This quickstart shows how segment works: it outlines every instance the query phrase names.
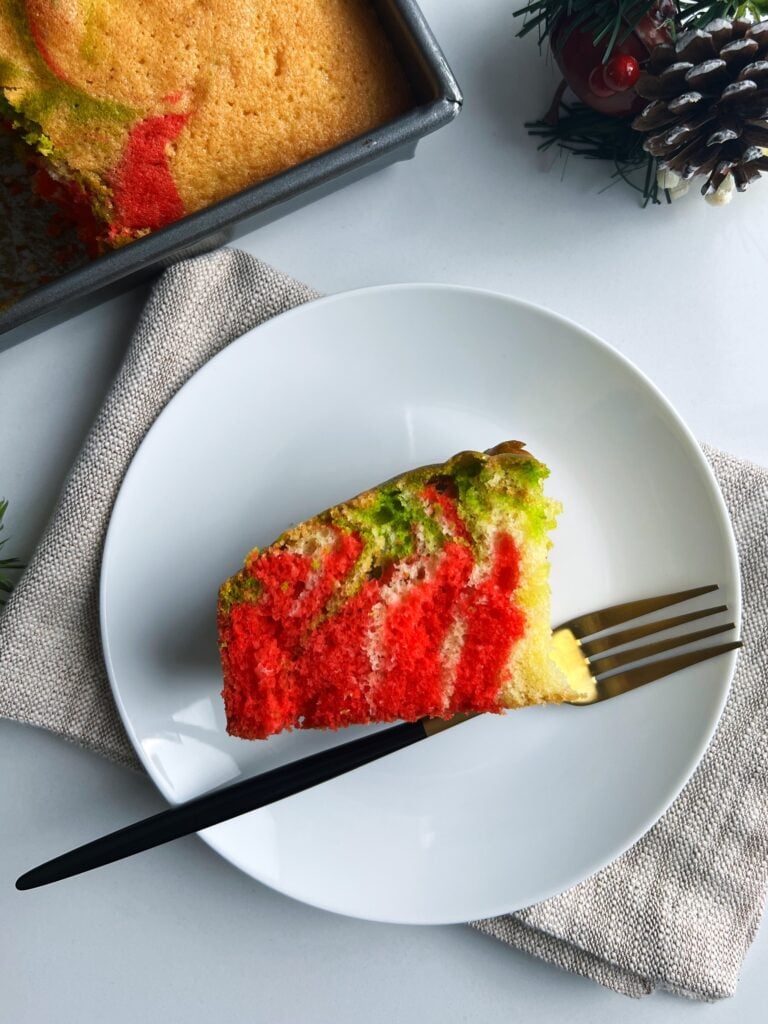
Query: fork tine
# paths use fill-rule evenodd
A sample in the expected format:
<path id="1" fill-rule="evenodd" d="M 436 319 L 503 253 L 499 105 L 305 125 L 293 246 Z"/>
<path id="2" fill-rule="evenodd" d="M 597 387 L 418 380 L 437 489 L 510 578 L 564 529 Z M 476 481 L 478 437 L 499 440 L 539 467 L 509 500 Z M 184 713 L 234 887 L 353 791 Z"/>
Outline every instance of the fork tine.
<path id="1" fill-rule="evenodd" d="M 589 658 L 623 645 L 656 633 L 702 618 L 727 611 L 726 604 L 714 607 L 695 611 L 629 628 L 601 637 L 581 643 L 582 652 Z"/>
<path id="2" fill-rule="evenodd" d="M 718 585 L 710 585 L 685 591 L 663 595 L 653 598 L 642 599 L 608 607 L 575 618 L 562 624 L 560 628 L 570 629 L 577 638 L 585 637 L 630 620 L 663 608 L 718 589 Z"/>
<path id="3" fill-rule="evenodd" d="M 633 648 L 613 654 L 605 654 L 600 657 L 589 659 L 593 672 L 597 675 L 607 673 L 630 663 L 682 646 L 728 631 L 735 628 L 735 623 L 729 623 L 670 638 Z"/>
<path id="4" fill-rule="evenodd" d="M 733 641 L 728 643 L 712 646 L 681 654 L 617 673 L 598 679 L 598 700 L 602 701 L 655 681 L 667 675 L 675 673 L 685 668 L 742 647 L 742 641 Z"/>

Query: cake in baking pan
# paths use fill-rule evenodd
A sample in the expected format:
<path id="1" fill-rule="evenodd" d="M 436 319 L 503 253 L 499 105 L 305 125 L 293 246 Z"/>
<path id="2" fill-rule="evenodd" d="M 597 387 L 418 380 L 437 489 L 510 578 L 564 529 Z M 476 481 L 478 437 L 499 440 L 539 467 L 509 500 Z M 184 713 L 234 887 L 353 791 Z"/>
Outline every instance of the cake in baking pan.
<path id="1" fill-rule="evenodd" d="M 151 0 L 4 0 L 0 12 L 0 117 L 35 154 L 38 191 L 69 211 L 94 252 L 135 239 L 364 133 L 397 116 L 410 105 L 409 87 L 380 23 L 367 0 Z"/>

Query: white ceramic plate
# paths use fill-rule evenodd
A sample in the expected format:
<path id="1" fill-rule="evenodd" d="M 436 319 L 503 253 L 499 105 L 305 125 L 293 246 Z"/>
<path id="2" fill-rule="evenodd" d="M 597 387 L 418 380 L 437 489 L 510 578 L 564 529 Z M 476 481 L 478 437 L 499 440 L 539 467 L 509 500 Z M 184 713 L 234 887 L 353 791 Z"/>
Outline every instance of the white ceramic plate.
<path id="1" fill-rule="evenodd" d="M 719 491 L 697 444 L 669 404 L 639 371 L 597 338 L 549 312 L 498 295 L 451 287 L 413 285 L 376 288 L 332 296 L 274 319 L 235 342 L 194 376 L 159 417 L 132 462 L 115 507 L 104 552 L 101 597 L 103 640 L 112 687 L 129 734 L 151 778 L 172 804 L 359 734 L 294 733 L 255 743 L 226 736 L 214 621 L 217 588 L 253 546 L 269 543 L 283 528 L 404 469 L 510 438 L 522 439 L 551 469 L 548 491 L 565 503 L 552 556 L 553 621 L 618 601 L 717 581 L 738 622 L 739 588 L 735 545 Z M 517 909 L 573 885 L 615 857 L 652 825 L 685 783 L 708 742 L 724 702 L 736 658 L 725 656 L 593 709 L 536 708 L 476 720 L 304 794 L 200 833 L 209 845 L 256 880 L 311 904 L 363 918 L 412 923 L 458 922 Z"/>

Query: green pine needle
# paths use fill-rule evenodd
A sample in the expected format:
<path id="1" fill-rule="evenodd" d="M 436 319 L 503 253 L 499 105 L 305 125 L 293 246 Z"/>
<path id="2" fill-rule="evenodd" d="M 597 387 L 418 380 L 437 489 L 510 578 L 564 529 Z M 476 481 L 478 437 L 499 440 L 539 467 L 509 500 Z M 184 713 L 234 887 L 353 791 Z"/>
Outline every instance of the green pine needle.
<path id="1" fill-rule="evenodd" d="M 567 28 L 559 35 L 558 44 L 562 48 L 572 30 L 591 31 L 596 46 L 605 41 L 604 61 L 608 60 L 615 45 L 620 44 L 633 31 L 633 27 L 653 6 L 655 0 L 528 0 L 525 6 L 513 12 L 515 17 L 524 17 L 523 26 L 518 35 L 523 36 L 536 29 L 540 45 L 547 39 L 558 21 L 567 19 Z"/>
<path id="2" fill-rule="evenodd" d="M 643 205 L 660 203 L 663 190 L 659 188 L 656 177 L 657 161 L 643 150 L 643 136 L 631 128 L 631 123 L 627 118 L 608 117 L 580 103 L 570 104 L 560 101 L 558 119 L 554 124 L 543 120 L 526 124 L 529 134 L 540 138 L 539 150 L 548 150 L 555 144 L 562 150 L 593 160 L 606 160 L 612 162 L 615 169 L 612 177 L 617 181 L 622 180 L 643 195 Z"/>
<path id="3" fill-rule="evenodd" d="M 606 42 L 602 61 L 608 60 L 615 46 L 621 44 L 632 32 L 635 26 L 655 5 L 655 0 L 528 0 L 523 6 L 513 12 L 514 16 L 524 18 L 523 25 L 518 35 L 523 36 L 536 29 L 540 46 L 549 37 L 557 23 L 562 20 L 567 26 L 557 40 L 561 48 L 572 30 L 590 31 L 596 45 Z M 678 26 L 685 29 L 701 27 L 718 18 L 733 19 L 748 14 L 759 20 L 768 16 L 768 0 L 750 0 L 743 2 L 736 0 L 677 0 L 678 12 Z M 669 28 L 674 37 L 675 25 L 668 24 Z"/>
<path id="4" fill-rule="evenodd" d="M 9 594 L 13 588 L 13 578 L 8 573 L 16 573 L 23 569 L 24 565 L 18 560 L 14 558 L 0 559 L 0 605 L 4 604 L 5 600 L 2 594 Z M 8 506 L 8 501 L 5 499 L 0 499 L 0 533 L 4 528 L 2 521 Z M 7 538 L 0 540 L 0 550 L 7 542 Z"/>

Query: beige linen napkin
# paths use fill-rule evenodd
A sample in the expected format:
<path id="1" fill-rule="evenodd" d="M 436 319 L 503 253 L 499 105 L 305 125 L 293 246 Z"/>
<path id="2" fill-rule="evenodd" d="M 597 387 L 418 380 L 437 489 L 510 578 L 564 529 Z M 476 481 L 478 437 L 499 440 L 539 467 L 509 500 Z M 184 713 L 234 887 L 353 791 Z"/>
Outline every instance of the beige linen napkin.
<path id="1" fill-rule="evenodd" d="M 730 510 L 741 554 L 744 589 L 744 650 L 722 721 L 706 755 L 680 797 L 651 831 L 613 864 L 568 892 L 512 915 L 473 924 L 477 928 L 505 942 L 634 997 L 662 987 L 700 999 L 716 999 L 734 992 L 742 960 L 756 932 L 768 879 L 768 471 L 707 448 Z M 126 469 L 143 436 L 171 396 L 209 358 L 254 325 L 316 296 L 315 292 L 242 252 L 223 250 L 172 266 L 158 281 L 119 372 L 63 490 L 60 502 L 21 582 L 0 619 L 0 715 L 40 726 L 123 764 L 139 767 L 111 699 L 101 653 L 97 607 L 100 555 L 110 511 Z"/>

